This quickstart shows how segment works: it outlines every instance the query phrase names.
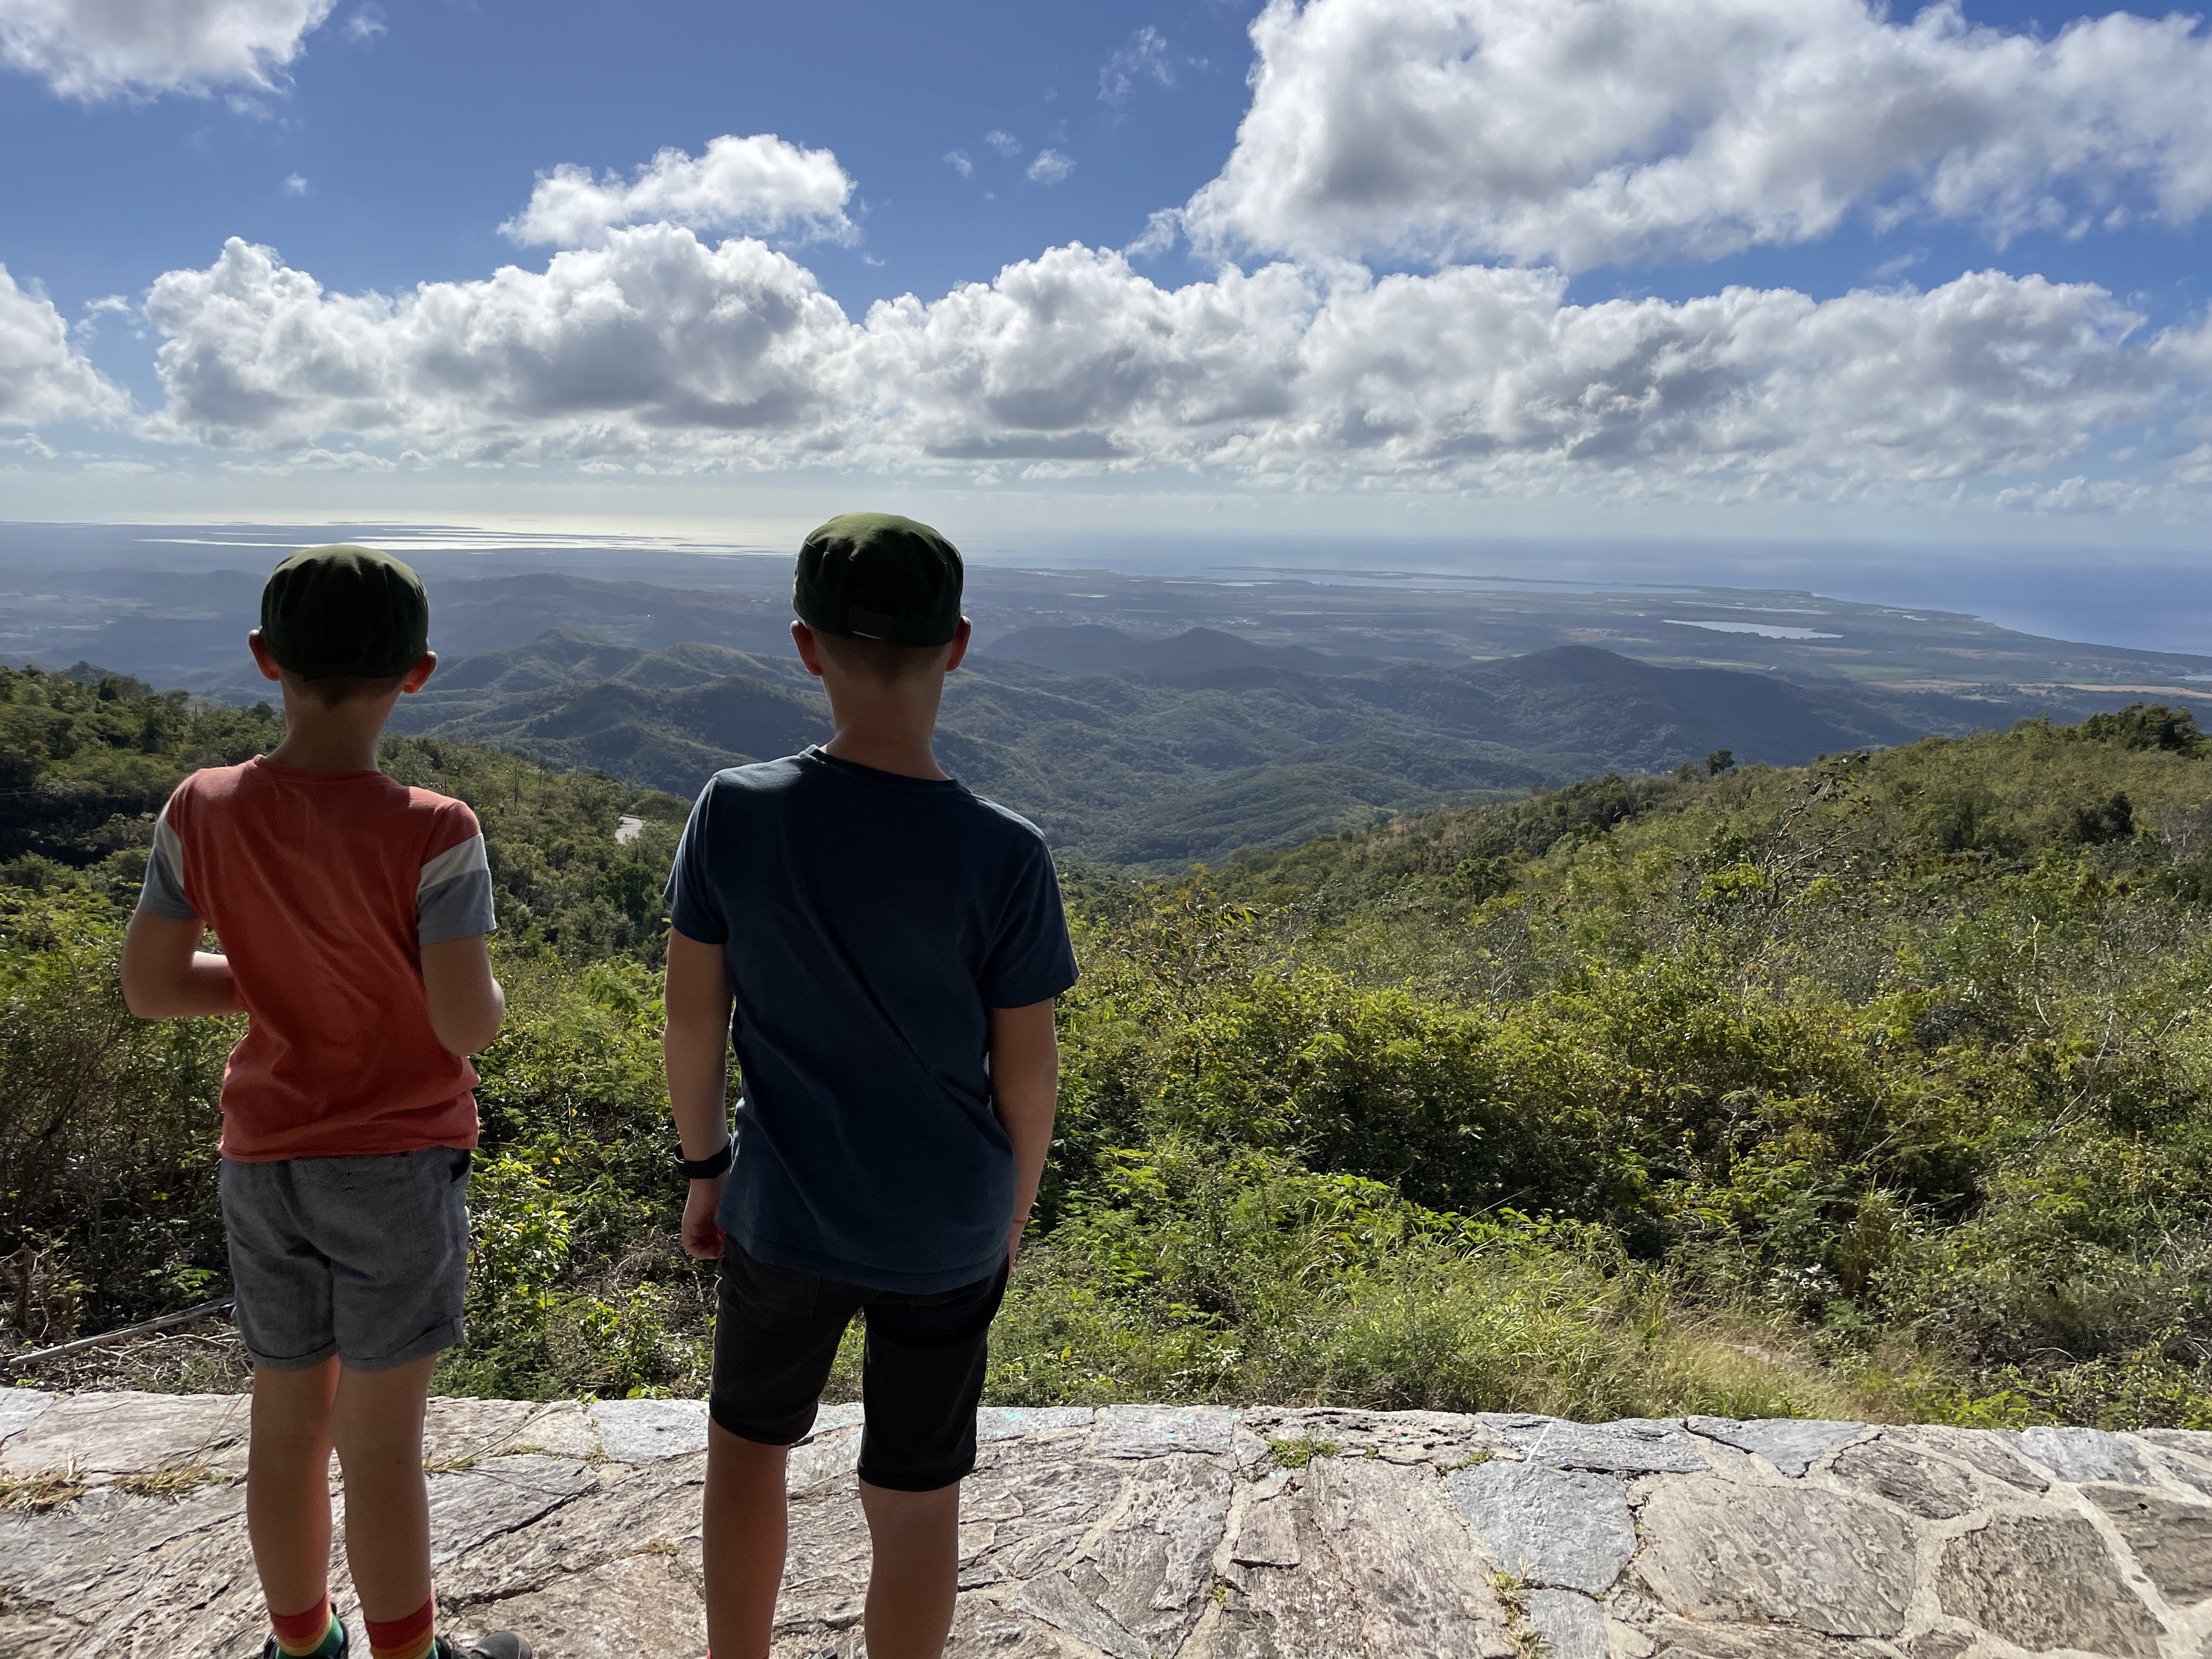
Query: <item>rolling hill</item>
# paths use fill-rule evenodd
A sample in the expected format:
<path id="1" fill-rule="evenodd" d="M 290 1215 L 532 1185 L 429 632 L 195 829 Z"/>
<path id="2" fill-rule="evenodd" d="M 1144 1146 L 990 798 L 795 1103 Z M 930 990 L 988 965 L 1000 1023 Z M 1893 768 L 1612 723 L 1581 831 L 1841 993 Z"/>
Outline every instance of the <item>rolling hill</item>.
<path id="1" fill-rule="evenodd" d="M 939 753 L 955 775 L 1036 820 L 1056 844 L 1103 861 L 1160 868 L 1221 858 L 1237 848 L 1279 846 L 1370 822 L 1376 813 L 1499 795 L 1613 769 L 1659 772 L 1727 747 L 1741 760 L 1794 765 L 1820 754 L 2007 723 L 2033 710 L 2024 703 L 1799 684 L 1753 672 L 1660 667 L 1580 645 L 1484 663 L 1297 665 L 1316 652 L 1259 647 L 1217 630 L 1194 629 L 1166 641 L 1124 641 L 1168 671 L 1068 673 L 986 652 L 975 654 L 948 684 Z M 692 642 L 651 650 L 558 629 L 520 647 L 461 659 L 400 708 L 399 729 L 484 742 L 689 796 L 718 768 L 793 751 L 828 734 L 828 709 L 818 689 L 791 657 Z M 1065 660 L 1126 649 L 1096 629 L 1036 629 Z"/>

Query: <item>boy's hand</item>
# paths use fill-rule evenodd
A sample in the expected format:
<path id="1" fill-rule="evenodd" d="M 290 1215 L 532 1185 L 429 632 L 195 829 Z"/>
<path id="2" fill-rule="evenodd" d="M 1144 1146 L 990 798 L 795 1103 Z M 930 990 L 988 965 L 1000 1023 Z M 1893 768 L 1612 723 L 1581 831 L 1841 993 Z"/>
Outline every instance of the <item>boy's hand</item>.
<path id="1" fill-rule="evenodd" d="M 717 1259 L 723 1254 L 725 1237 L 715 1218 L 722 1194 L 726 1176 L 690 1180 L 682 1224 L 682 1243 L 686 1255 L 702 1260 Z"/>
<path id="2" fill-rule="evenodd" d="M 1026 1229 L 1029 1216 L 1025 1211 L 1016 1216 L 1011 1225 L 1008 1240 L 1007 1261 L 1010 1269 L 1018 1259 L 1020 1245 Z"/>

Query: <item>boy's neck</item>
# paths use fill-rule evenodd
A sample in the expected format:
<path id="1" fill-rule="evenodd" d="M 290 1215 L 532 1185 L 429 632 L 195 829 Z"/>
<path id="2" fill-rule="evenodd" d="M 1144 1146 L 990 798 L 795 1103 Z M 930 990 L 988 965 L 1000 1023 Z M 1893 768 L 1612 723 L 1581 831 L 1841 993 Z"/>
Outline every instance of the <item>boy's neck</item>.
<path id="1" fill-rule="evenodd" d="M 849 728 L 841 722 L 833 738 L 823 746 L 824 752 L 842 761 L 895 775 L 933 781 L 944 781 L 948 777 L 936 762 L 929 729 L 918 733 L 884 731 L 870 728 Z"/>
<path id="2" fill-rule="evenodd" d="M 932 781 L 945 781 L 947 776 L 934 758 L 933 738 L 944 676 L 936 674 L 881 695 L 858 696 L 833 683 L 828 685 L 836 732 L 823 750 L 835 758 L 896 775 Z"/>
<path id="3" fill-rule="evenodd" d="M 267 757 L 271 763 L 300 770 L 317 772 L 370 771 L 378 769 L 377 751 L 382 732 L 398 696 L 351 697 L 334 706 L 325 706 L 285 686 L 283 700 L 287 736 Z"/>

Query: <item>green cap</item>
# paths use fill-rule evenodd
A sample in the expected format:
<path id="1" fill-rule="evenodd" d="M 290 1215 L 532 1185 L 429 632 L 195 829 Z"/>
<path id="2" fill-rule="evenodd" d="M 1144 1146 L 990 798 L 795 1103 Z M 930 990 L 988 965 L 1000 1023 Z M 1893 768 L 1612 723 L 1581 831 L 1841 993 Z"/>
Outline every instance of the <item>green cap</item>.
<path id="1" fill-rule="evenodd" d="M 305 549 L 280 562 L 264 586 L 260 615 L 261 638 L 278 665 L 308 681 L 341 676 L 386 678 L 408 672 L 428 649 L 428 605 L 422 585 L 411 568 L 384 553 L 355 545 L 336 544 Z"/>
<path id="2" fill-rule="evenodd" d="M 955 638 L 961 618 L 963 566 L 958 550 L 932 527 L 896 514 L 854 512 L 832 519 L 808 535 L 799 553 L 793 585 L 793 609 L 807 626 L 834 635 L 869 638 L 910 647 L 939 647 Z"/>

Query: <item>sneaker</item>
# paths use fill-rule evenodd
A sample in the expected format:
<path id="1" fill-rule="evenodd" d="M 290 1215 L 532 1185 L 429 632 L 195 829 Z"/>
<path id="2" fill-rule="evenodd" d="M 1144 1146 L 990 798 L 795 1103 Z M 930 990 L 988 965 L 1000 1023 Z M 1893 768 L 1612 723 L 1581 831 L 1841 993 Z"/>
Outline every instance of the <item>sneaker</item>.
<path id="1" fill-rule="evenodd" d="M 349 1630 L 343 1620 L 339 1620 L 340 1644 L 332 1659 L 347 1659 L 349 1653 Z M 265 1639 L 260 1659 L 286 1659 L 273 1635 Z"/>
<path id="2" fill-rule="evenodd" d="M 436 1638 L 435 1659 L 532 1659 L 532 1650 L 528 1643 L 513 1632 L 495 1631 L 486 1632 L 465 1647 L 459 1646 L 442 1636 Z"/>

